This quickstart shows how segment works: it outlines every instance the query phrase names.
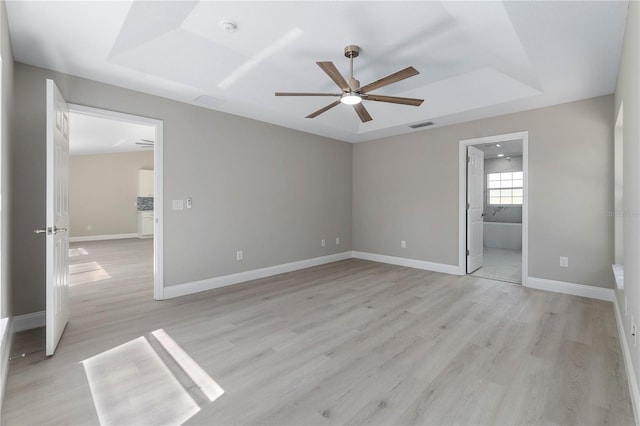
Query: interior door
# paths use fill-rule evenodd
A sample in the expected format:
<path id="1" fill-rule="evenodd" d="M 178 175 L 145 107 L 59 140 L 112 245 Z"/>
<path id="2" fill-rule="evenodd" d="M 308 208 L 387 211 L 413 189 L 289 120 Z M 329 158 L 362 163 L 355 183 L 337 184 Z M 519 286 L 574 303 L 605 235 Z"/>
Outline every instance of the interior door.
<path id="1" fill-rule="evenodd" d="M 69 219 L 68 208 L 69 204 L 68 189 L 69 154 L 69 112 L 67 104 L 53 81 L 48 79 L 46 85 L 47 131 L 46 136 L 47 154 L 46 235 L 46 356 L 53 355 L 68 321 L 69 315 L 68 293 L 69 289 L 68 285 Z"/>
<path id="2" fill-rule="evenodd" d="M 483 211 L 484 205 L 483 195 L 484 183 L 484 153 L 470 145 L 467 152 L 467 273 L 471 273 L 479 268 L 483 266 L 483 219 L 484 215 Z"/>

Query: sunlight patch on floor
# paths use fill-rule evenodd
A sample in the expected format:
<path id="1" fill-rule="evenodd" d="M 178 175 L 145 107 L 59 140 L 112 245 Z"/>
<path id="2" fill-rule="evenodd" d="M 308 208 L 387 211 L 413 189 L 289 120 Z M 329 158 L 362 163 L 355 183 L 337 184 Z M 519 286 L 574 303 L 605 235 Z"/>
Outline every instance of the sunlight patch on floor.
<path id="1" fill-rule="evenodd" d="M 82 361 L 99 421 L 100 425 L 146 424 L 169 424 L 178 425 L 183 423 L 201 410 L 196 399 L 203 400 L 201 395 L 195 399 L 189 389 L 195 385 L 209 401 L 213 401 L 223 394 L 224 390 L 162 329 L 153 332 L 150 340 L 156 340 L 161 346 L 155 345 L 155 349 L 147 337 L 142 336 L 90 358 Z M 178 379 L 180 375 L 171 364 L 164 361 L 169 355 L 194 383 L 186 384 Z"/>
<path id="2" fill-rule="evenodd" d="M 83 255 L 88 255 L 88 251 L 83 248 L 70 248 L 69 251 L 69 257 L 73 257 Z"/>
<path id="3" fill-rule="evenodd" d="M 88 262 L 69 265 L 69 285 L 72 286 L 100 281 L 112 278 L 103 268 L 98 262 L 92 261 L 93 262 Z"/>
<path id="4" fill-rule="evenodd" d="M 200 389 L 203 393 L 210 401 L 214 401 L 224 393 L 224 390 L 196 363 L 169 335 L 162 329 L 152 332 L 152 334 L 177 363 L 187 374 Z"/>

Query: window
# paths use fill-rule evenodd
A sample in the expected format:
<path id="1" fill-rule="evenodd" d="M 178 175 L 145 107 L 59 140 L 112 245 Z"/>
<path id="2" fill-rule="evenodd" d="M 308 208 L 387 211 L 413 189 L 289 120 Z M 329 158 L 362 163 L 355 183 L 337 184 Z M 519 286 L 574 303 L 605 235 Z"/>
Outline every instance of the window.
<path id="1" fill-rule="evenodd" d="M 488 197 L 488 205 L 523 205 L 523 171 L 519 172 L 488 173 L 487 177 Z"/>

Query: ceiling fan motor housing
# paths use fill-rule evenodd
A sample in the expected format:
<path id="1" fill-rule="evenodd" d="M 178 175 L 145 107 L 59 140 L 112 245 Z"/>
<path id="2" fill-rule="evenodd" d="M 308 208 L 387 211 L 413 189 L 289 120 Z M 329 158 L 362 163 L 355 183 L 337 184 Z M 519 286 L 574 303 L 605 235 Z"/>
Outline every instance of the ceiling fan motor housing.
<path id="1" fill-rule="evenodd" d="M 359 52 L 360 50 L 359 46 L 355 45 L 347 45 L 344 50 L 344 55 L 348 58 L 355 58 L 359 56 Z"/>

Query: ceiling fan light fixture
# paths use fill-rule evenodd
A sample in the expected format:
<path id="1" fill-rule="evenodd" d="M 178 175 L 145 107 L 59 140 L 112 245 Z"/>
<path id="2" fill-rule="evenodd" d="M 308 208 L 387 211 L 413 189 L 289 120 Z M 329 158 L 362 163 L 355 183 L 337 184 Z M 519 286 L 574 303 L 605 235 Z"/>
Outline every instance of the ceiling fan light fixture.
<path id="1" fill-rule="evenodd" d="M 346 93 L 341 96 L 340 102 L 344 104 L 350 105 L 354 105 L 358 104 L 362 102 L 362 98 L 359 94 L 351 92 L 350 93 Z"/>

